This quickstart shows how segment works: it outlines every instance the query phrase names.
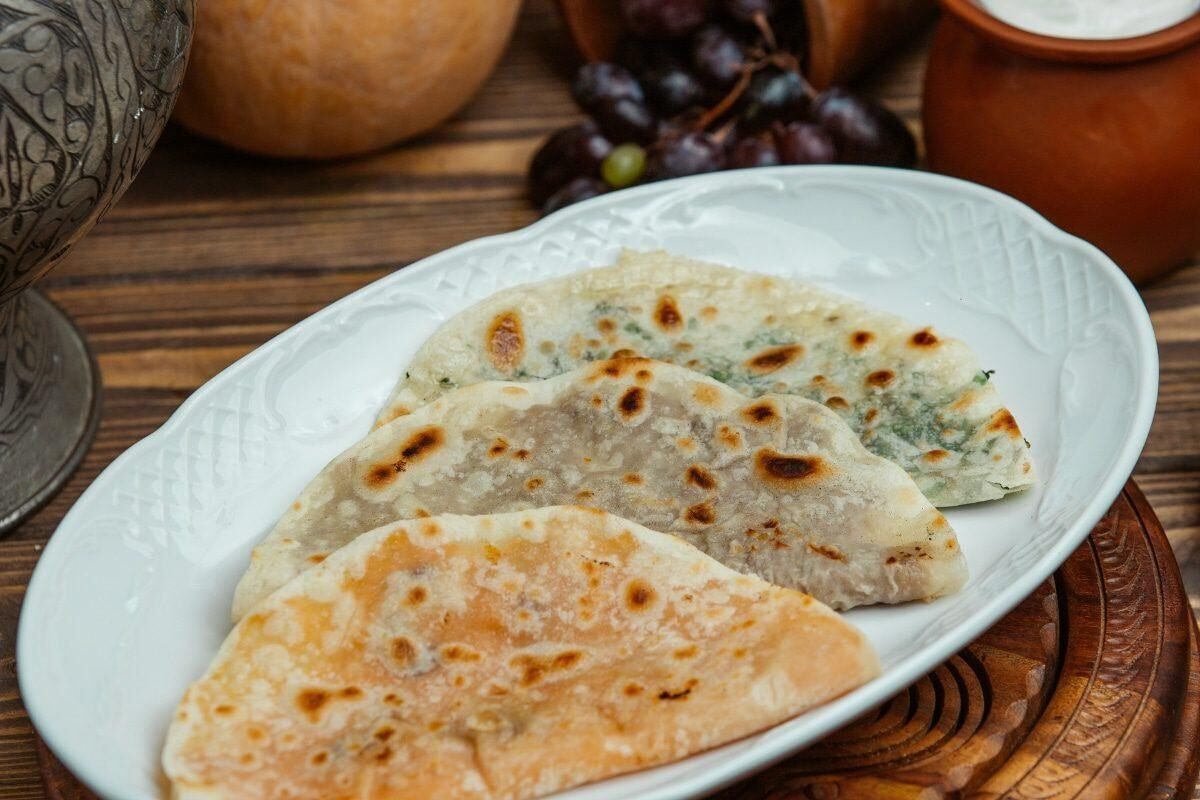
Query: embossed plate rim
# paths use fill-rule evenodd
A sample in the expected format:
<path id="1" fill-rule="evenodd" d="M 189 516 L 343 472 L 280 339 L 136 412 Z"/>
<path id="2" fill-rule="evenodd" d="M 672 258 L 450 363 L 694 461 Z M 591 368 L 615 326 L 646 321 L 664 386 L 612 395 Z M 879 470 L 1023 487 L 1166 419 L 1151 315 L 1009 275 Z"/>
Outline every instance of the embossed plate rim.
<path id="1" fill-rule="evenodd" d="M 1056 519 L 1063 532 L 1018 577 L 989 599 L 973 605 L 973 616 L 955 622 L 915 654 L 889 667 L 880 679 L 837 701 L 756 736 L 708 754 L 667 783 L 652 784 L 636 795 L 642 800 L 691 797 L 718 788 L 782 758 L 894 694 L 964 646 L 1036 588 L 1080 543 L 1118 494 L 1148 434 L 1157 393 L 1157 349 L 1149 317 L 1135 289 L 1112 261 L 1091 245 L 1061 231 L 1024 205 L 985 187 L 927 173 L 863 167 L 786 167 L 721 173 L 644 186 L 595 199 L 564 210 L 521 230 L 468 242 L 423 260 L 354 292 L 309 317 L 236 362 L 189 397 L 162 427 L 114 460 L 73 507 L 46 548 L 30 582 L 18 635 L 18 674 L 27 709 L 52 751 L 82 780 L 107 797 L 130 797 L 128 776 L 115 776 L 90 758 L 72 721 L 47 712 L 55 693 L 53 682 L 41 678 L 48 663 L 40 664 L 37 636 L 47 636 L 44 623 L 54 606 L 52 572 L 71 556 L 69 537 L 85 543 L 84 501 L 116 483 L 132 461 L 180 434 L 191 416 L 204 413 L 206 398 L 251 369 L 270 367 L 269 357 L 300 337 L 351 318 L 346 312 L 368 304 L 368 298 L 389 288 L 412 284 L 418 289 L 429 275 L 451 275 L 453 268 L 486 254 L 496 262 L 533 242 L 545 244 L 561 231 L 569 241 L 583 234 L 602 240 L 618 209 L 647 210 L 704 197 L 726 197 L 746 189 L 794 190 L 806 184 L 828 185 L 860 191 L 873 199 L 898 188 L 952 193 L 1000 210 L 1058 249 L 1081 259 L 1083 281 L 1101 280 L 1126 318 L 1119 329 L 1131 337 L 1129 370 L 1136 381 L 1130 396 L 1132 413 L 1108 472 L 1098 483 L 1074 490 L 1091 501 L 1072 502 L 1070 520 Z M 952 605 L 929 625 L 929 630 L 964 605 Z M 595 796 L 595 785 L 567 793 L 572 797 Z M 566 256 L 579 262 L 584 255 L 573 250 Z M 161 742 L 161 730 L 146 733 Z M 582 227 L 589 220 L 600 232 Z"/>

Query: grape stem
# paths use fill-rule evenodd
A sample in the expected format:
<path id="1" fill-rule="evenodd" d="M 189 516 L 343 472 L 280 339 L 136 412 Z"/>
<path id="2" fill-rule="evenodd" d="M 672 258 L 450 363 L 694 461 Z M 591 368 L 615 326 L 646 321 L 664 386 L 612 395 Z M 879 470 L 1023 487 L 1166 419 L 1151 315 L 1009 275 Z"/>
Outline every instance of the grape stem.
<path id="1" fill-rule="evenodd" d="M 754 73 L 768 65 L 772 65 L 784 70 L 794 72 L 800 79 L 805 93 L 811 101 L 819 94 L 800 71 L 798 61 L 792 53 L 776 52 L 764 57 L 745 63 L 742 67 L 738 80 L 723 98 L 693 123 L 693 130 L 705 130 L 732 108 L 748 87 Z"/>
<path id="2" fill-rule="evenodd" d="M 789 52 L 776 52 L 765 58 L 766 62 L 783 70 L 795 73 L 799 78 L 805 93 L 810 100 L 815 99 L 818 93 L 815 89 L 807 80 L 800 68 L 799 61 L 795 55 Z"/>
<path id="3" fill-rule="evenodd" d="M 754 63 L 747 63 L 742 66 L 738 80 L 726 95 L 716 104 L 702 115 L 696 122 L 694 126 L 695 130 L 705 130 L 714 122 L 726 113 L 734 105 L 750 84 L 751 77 L 758 65 Z"/>
<path id="4" fill-rule="evenodd" d="M 736 127 L 737 120 L 732 118 L 728 120 L 719 128 L 711 134 L 714 140 L 722 145 Z"/>
<path id="5" fill-rule="evenodd" d="M 764 12 L 756 11 L 753 16 L 753 22 L 762 35 L 768 52 L 756 48 L 750 51 L 751 58 L 742 65 L 739 78 L 726 95 L 717 103 L 698 118 L 693 125 L 694 130 L 705 130 L 731 109 L 748 87 L 754 73 L 769 65 L 796 74 L 800 79 L 804 92 L 811 101 L 819 94 L 808 81 L 802 72 L 799 60 L 794 53 L 779 50 L 773 30 Z M 722 129 L 718 138 L 722 138 L 730 130 L 728 125 Z"/>
<path id="6" fill-rule="evenodd" d="M 759 10 L 754 12 L 752 18 L 754 24 L 762 35 L 769 50 L 773 52 L 777 49 L 777 41 L 774 34 L 773 29 L 764 11 Z"/>

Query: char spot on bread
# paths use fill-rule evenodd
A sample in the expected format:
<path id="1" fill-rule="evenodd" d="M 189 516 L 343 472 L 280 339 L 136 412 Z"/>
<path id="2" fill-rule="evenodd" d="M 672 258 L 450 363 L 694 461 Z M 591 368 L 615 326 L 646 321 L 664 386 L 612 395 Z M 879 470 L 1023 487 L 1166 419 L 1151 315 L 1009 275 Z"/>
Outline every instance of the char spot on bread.
<path id="1" fill-rule="evenodd" d="M 720 443 L 731 449 L 737 450 L 742 447 L 743 441 L 741 432 L 728 425 L 722 424 L 717 428 L 717 438 Z"/>
<path id="2" fill-rule="evenodd" d="M 718 405 L 720 398 L 720 393 L 716 387 L 705 383 L 697 383 L 693 389 L 693 398 L 702 405 L 709 406 L 714 406 Z"/>
<path id="3" fill-rule="evenodd" d="M 750 358 L 746 363 L 747 368 L 753 373 L 760 375 L 774 372 L 796 361 L 803 356 L 804 349 L 801 345 L 791 344 L 769 348 Z"/>
<path id="4" fill-rule="evenodd" d="M 480 660 L 482 656 L 479 652 L 465 645 L 459 644 L 452 644 L 441 647 L 440 654 L 443 660 L 450 662 L 475 662 Z"/>
<path id="5" fill-rule="evenodd" d="M 760 425 L 767 424 L 778 418 L 778 412 L 774 405 L 768 400 L 761 400 L 744 409 L 741 413 L 744 419 L 751 423 Z"/>
<path id="6" fill-rule="evenodd" d="M 583 660 L 584 654 L 577 650 L 567 650 L 550 657 L 530 654 L 524 654 L 514 657 L 509 664 L 517 669 L 521 685 L 527 687 L 535 685 L 548 675 L 573 668 Z"/>
<path id="7" fill-rule="evenodd" d="M 487 335 L 487 351 L 492 364 L 501 372 L 507 374 L 512 372 L 523 357 L 525 346 L 524 334 L 520 316 L 515 311 L 507 311 L 496 316 L 489 327 Z"/>
<path id="8" fill-rule="evenodd" d="M 668 295 L 663 295 L 658 301 L 654 314 L 655 323 L 662 330 L 668 332 L 674 332 L 682 328 L 684 320 L 674 299 Z"/>
<path id="9" fill-rule="evenodd" d="M 621 415 L 627 419 L 637 416 L 645 407 L 645 395 L 644 390 L 639 387 L 631 387 L 623 393 L 618 402 L 618 407 Z"/>
<path id="10" fill-rule="evenodd" d="M 296 697 L 296 704 L 310 719 L 314 721 L 319 718 L 320 711 L 326 704 L 330 698 L 328 691 L 317 689 L 306 689 L 300 691 Z"/>
<path id="11" fill-rule="evenodd" d="M 711 501 L 705 501 L 691 506 L 685 511 L 684 519 L 689 523 L 699 525 L 709 525 L 716 521 L 716 515 Z"/>
<path id="12" fill-rule="evenodd" d="M 670 701 L 681 700 L 687 698 L 698 684 L 698 680 L 693 678 L 688 680 L 685 686 L 680 689 L 664 689 L 659 692 L 658 699 Z"/>
<path id="13" fill-rule="evenodd" d="M 896 376 L 892 370 L 885 369 L 875 371 L 869 374 L 866 379 L 866 383 L 872 387 L 881 388 L 885 388 L 893 382 Z"/>
<path id="14" fill-rule="evenodd" d="M 817 555 L 836 561 L 842 561 L 846 560 L 846 556 L 839 550 L 835 547 L 821 544 L 815 544 L 810 542 L 806 544 L 806 548 L 811 552 Z"/>
<path id="15" fill-rule="evenodd" d="M 402 666 L 407 666 L 413 663 L 416 657 L 417 653 L 416 649 L 412 642 L 406 637 L 396 637 L 392 639 L 390 646 L 390 652 L 393 659 Z"/>
<path id="16" fill-rule="evenodd" d="M 638 371 L 649 371 L 648 367 L 653 363 L 650 359 L 631 353 L 626 355 L 615 355 L 613 360 L 618 370 L 616 376 L 621 377 L 627 375 L 631 375 L 636 379 Z"/>
<path id="17" fill-rule="evenodd" d="M 367 485 L 373 488 L 382 488 L 393 482 L 399 474 L 404 472 L 410 464 L 419 462 L 434 452 L 445 442 L 445 432 L 439 426 L 429 426 L 414 433 L 402 444 L 395 459 L 389 462 L 380 463 L 371 467 L 367 474 Z"/>
<path id="18" fill-rule="evenodd" d="M 555 656 L 553 663 L 554 668 L 559 669 L 567 669 L 579 663 L 583 659 L 583 654 L 579 651 L 565 651 Z"/>
<path id="19" fill-rule="evenodd" d="M 1020 429 L 1015 419 L 1009 410 L 1005 408 L 995 413 L 989 422 L 987 429 L 990 432 L 1004 432 L 1011 438 L 1015 438 L 1020 437 Z"/>
<path id="20" fill-rule="evenodd" d="M 625 589 L 625 606 L 632 611 L 645 611 L 656 601 L 657 593 L 653 587 L 643 579 L 635 578 L 628 583 Z"/>
<path id="21" fill-rule="evenodd" d="M 401 459 L 407 462 L 413 462 L 421 460 L 439 447 L 444 442 L 444 432 L 438 427 L 432 426 L 416 433 L 406 441 L 400 452 Z"/>
<path id="22" fill-rule="evenodd" d="M 689 466 L 685 473 L 685 482 L 707 491 L 714 489 L 717 485 L 717 481 L 714 475 L 703 466 L 698 464 L 694 464 Z"/>
<path id="23" fill-rule="evenodd" d="M 762 448 L 756 452 L 754 459 L 756 474 L 768 484 L 781 488 L 795 488 L 807 482 L 818 480 L 831 472 L 830 467 L 817 455 L 794 455 L 782 453 L 769 448 Z"/>
<path id="24" fill-rule="evenodd" d="M 853 333 L 850 338 L 852 347 L 859 350 L 864 348 L 874 340 L 874 334 L 868 331 L 861 330 Z"/>
<path id="25" fill-rule="evenodd" d="M 937 336 L 932 333 L 930 329 L 926 328 L 915 332 L 909 340 L 910 345 L 917 348 L 930 348 L 938 344 L 939 340 Z"/>

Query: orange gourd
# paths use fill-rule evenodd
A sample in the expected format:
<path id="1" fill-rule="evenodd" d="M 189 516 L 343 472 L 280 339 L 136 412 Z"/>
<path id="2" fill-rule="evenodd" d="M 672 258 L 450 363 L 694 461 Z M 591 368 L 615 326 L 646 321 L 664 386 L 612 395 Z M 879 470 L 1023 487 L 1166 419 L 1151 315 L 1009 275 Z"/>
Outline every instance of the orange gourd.
<path id="1" fill-rule="evenodd" d="M 313 158 L 348 156 L 375 150 L 427 131 L 461 108 L 483 84 L 503 52 L 516 18 L 521 0 L 205 0 L 196 4 L 196 25 L 191 60 L 174 117 L 190 130 L 242 150 L 271 156 Z"/>

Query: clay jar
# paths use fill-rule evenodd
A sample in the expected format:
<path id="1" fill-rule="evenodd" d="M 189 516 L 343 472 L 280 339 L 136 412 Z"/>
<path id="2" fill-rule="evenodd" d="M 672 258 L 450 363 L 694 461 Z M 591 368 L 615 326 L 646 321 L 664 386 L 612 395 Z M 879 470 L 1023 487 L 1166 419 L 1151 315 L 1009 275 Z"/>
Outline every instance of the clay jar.
<path id="1" fill-rule="evenodd" d="M 972 0 L 941 0 L 945 12 L 933 40 L 925 81 L 923 116 L 928 163 L 933 170 L 989 185 L 1026 202 L 1062 228 L 1094 243 L 1109 254 L 1136 282 L 1146 281 L 1200 252 L 1200 14 L 1156 33 L 1118 40 L 1074 40 L 1038 35 L 1012 27 L 991 16 Z"/>

